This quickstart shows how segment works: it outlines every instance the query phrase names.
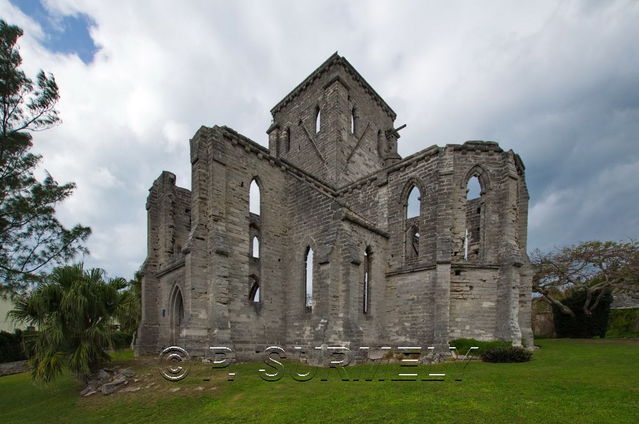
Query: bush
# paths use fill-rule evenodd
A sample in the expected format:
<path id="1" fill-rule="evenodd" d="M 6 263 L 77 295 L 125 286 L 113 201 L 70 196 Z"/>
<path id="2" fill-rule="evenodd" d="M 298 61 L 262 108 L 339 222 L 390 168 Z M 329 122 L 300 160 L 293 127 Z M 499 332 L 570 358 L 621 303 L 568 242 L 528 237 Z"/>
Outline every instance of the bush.
<path id="1" fill-rule="evenodd" d="M 23 348 L 23 332 L 17 328 L 14 333 L 10 333 L 3 331 L 0 332 L 0 363 L 18 361 L 28 359 Z"/>
<path id="2" fill-rule="evenodd" d="M 496 341 L 480 341 L 473 339 L 469 339 L 464 338 L 460 339 L 456 339 L 450 342 L 449 345 L 456 348 L 457 353 L 461 355 L 466 355 L 470 348 L 474 346 L 478 347 L 480 349 L 470 351 L 470 355 L 480 355 L 484 351 L 492 347 L 505 347 L 510 346 L 510 342 Z"/>
<path id="3" fill-rule="evenodd" d="M 482 360 L 486 362 L 501 363 L 522 362 L 526 362 L 532 360 L 532 352 L 522 347 L 508 346 L 496 346 L 488 349 L 481 353 Z"/>
<path id="4" fill-rule="evenodd" d="M 132 334 L 124 332 L 119 331 L 112 334 L 113 349 L 116 350 L 129 349 L 132 339 Z"/>
<path id="5" fill-rule="evenodd" d="M 639 337 L 639 309 L 615 309 L 610 311 L 610 316 L 609 314 L 607 337 Z"/>
<path id="6" fill-rule="evenodd" d="M 583 311 L 583 307 L 586 297 L 585 291 L 578 291 L 561 301 L 562 303 L 570 308 L 575 314 L 574 318 L 567 314 L 561 312 L 557 307 L 553 305 L 553 314 L 557 336 L 561 338 L 567 337 L 574 338 L 592 338 L 596 336 L 604 338 L 606 334 L 610 309 L 610 305 L 613 299 L 609 291 L 605 292 L 597 307 L 592 312 L 590 316 L 585 315 Z M 599 292 L 595 292 L 592 297 L 597 296 Z"/>

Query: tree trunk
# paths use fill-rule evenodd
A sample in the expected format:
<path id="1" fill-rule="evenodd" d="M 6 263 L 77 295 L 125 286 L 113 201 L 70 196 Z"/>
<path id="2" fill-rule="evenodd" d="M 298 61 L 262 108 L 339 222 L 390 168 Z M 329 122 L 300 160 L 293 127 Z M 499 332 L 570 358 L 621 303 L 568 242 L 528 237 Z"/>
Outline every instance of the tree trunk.
<path id="1" fill-rule="evenodd" d="M 575 313 L 568 307 L 559 301 L 555 299 L 551 296 L 547 294 L 543 293 L 541 293 L 544 298 L 550 303 L 555 306 L 563 313 L 569 315 L 574 318 L 575 318 Z"/>

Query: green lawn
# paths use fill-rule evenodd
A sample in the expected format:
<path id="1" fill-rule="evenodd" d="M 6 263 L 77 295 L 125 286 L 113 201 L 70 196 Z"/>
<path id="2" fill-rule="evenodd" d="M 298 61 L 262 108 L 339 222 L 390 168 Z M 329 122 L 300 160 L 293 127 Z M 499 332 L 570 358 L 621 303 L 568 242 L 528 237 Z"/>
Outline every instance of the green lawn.
<path id="1" fill-rule="evenodd" d="M 426 423 L 597 423 L 639 423 L 639 339 L 613 340 L 545 340 L 536 342 L 542 347 L 535 352 L 533 362 L 517 364 L 493 364 L 474 362 L 467 368 L 462 382 L 339 381 L 333 373 L 325 383 L 319 377 L 303 384 L 288 377 L 274 383 L 263 382 L 255 373 L 261 364 L 245 364 L 232 367 L 237 374 L 234 382 L 226 381 L 225 375 L 215 371 L 210 381 L 203 381 L 211 369 L 196 369 L 181 383 L 169 383 L 159 378 L 151 360 L 134 360 L 125 354 L 117 356 L 116 361 L 136 368 L 142 381 L 134 383 L 144 388 L 138 392 L 79 398 L 80 385 L 67 375 L 46 388 L 32 384 L 28 373 L 0 378 L 0 423 L 133 423 L 142 422 L 165 423 Z M 420 374 L 452 372 L 451 364 L 420 368 Z M 398 372 L 397 365 L 379 366 L 377 378 Z M 170 392 L 174 387 L 181 387 L 178 392 Z"/>

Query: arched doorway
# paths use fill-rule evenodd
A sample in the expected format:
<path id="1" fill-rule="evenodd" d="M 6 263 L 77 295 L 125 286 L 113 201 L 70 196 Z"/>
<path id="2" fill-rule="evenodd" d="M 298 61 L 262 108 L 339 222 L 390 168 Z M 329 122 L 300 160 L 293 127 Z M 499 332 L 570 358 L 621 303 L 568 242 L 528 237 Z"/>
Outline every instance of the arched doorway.
<path id="1" fill-rule="evenodd" d="M 175 286 L 172 295 L 170 299 L 170 305 L 169 309 L 170 313 L 171 341 L 172 344 L 176 344 L 177 340 L 181 334 L 181 330 L 184 320 L 184 304 L 182 295 L 179 286 Z"/>

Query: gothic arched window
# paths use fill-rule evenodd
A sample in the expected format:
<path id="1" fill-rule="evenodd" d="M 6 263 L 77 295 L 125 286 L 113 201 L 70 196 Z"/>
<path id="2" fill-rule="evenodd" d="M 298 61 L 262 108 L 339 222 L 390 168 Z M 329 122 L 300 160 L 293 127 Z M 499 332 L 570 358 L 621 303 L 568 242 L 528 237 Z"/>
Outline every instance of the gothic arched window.
<path id="1" fill-rule="evenodd" d="M 480 179 L 477 175 L 473 175 L 467 182 L 466 187 L 466 198 L 465 219 L 466 223 L 464 231 L 464 242 L 463 247 L 465 260 L 473 260 L 479 258 L 480 250 L 483 201 L 482 203 L 483 188 Z"/>
<path id="2" fill-rule="evenodd" d="M 406 202 L 405 206 L 406 218 L 408 219 L 420 216 L 421 214 L 421 192 L 417 186 L 413 186 L 409 192 Z"/>
<path id="3" fill-rule="evenodd" d="M 363 313 L 366 314 L 369 312 L 370 306 L 370 288 L 371 280 L 372 258 L 372 252 L 370 248 L 371 247 L 367 247 L 364 253 L 364 268 L 363 291 Z"/>
<path id="4" fill-rule="evenodd" d="M 355 107 L 353 107 L 351 111 L 351 133 L 355 135 L 358 128 L 358 119 L 357 112 Z"/>
<path id="5" fill-rule="evenodd" d="M 305 296 L 305 306 L 310 309 L 313 305 L 313 252 L 312 248 L 308 247 L 306 251 L 305 257 L 304 272 Z"/>
<path id="6" fill-rule="evenodd" d="M 260 215 L 261 209 L 261 198 L 260 187 L 256 179 L 253 179 L 250 184 L 249 193 L 249 212 L 256 215 Z"/>
<path id="7" fill-rule="evenodd" d="M 253 258 L 258 258 L 259 260 L 260 254 L 260 244 L 259 239 L 257 236 L 253 236 L 252 240 L 251 253 Z"/>
<path id="8" fill-rule="evenodd" d="M 320 129 L 321 119 L 321 111 L 319 106 L 316 106 L 315 117 L 315 133 L 319 133 Z"/>

